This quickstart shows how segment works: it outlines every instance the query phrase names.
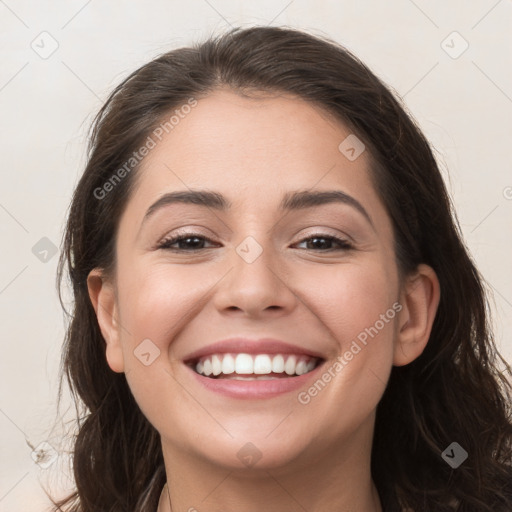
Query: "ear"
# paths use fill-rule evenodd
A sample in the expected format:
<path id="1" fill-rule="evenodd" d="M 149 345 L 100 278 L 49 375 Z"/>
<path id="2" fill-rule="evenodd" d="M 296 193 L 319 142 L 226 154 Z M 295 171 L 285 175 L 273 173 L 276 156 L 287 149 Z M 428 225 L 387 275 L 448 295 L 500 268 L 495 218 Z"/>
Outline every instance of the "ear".
<path id="1" fill-rule="evenodd" d="M 393 365 L 402 366 L 411 362 L 421 355 L 428 341 L 440 299 L 440 285 L 435 271 L 428 265 L 420 264 L 415 273 L 407 277 L 400 295 L 400 304 L 403 306 L 398 315 L 398 330 L 394 350 Z"/>
<path id="2" fill-rule="evenodd" d="M 115 290 L 113 284 L 107 280 L 100 269 L 93 269 L 89 274 L 87 280 L 88 292 L 95 311 L 100 329 L 106 344 L 106 358 L 110 367 L 114 372 L 121 373 L 124 371 L 124 361 L 120 336 L 120 332 L 118 320 L 118 314 Z"/>

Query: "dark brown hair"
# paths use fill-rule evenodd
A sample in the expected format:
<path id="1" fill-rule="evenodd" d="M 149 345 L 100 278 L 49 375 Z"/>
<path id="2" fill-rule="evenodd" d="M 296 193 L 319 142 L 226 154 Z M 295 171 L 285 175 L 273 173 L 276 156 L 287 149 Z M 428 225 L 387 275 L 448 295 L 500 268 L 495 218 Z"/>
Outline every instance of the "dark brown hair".
<path id="1" fill-rule="evenodd" d="M 440 281 L 441 297 L 430 339 L 423 353 L 409 365 L 393 368 L 377 412 L 372 452 L 372 474 L 386 512 L 409 508 L 414 511 L 508 512 L 512 510 L 512 456 L 511 383 L 504 375 L 512 373 L 495 346 L 489 324 L 489 309 L 483 280 L 465 248 L 458 222 L 431 148 L 418 127 L 387 87 L 357 58 L 332 40 L 287 28 L 257 27 L 234 30 L 191 47 L 173 50 L 140 67 L 116 87 L 96 117 L 91 134 L 87 165 L 74 193 L 70 207 L 57 277 L 60 294 L 64 271 L 68 272 L 75 300 L 66 336 L 61 381 L 66 376 L 79 408 L 78 433 L 74 441 L 73 462 L 76 492 L 56 504 L 57 509 L 78 512 L 154 512 L 166 478 L 159 435 L 141 412 L 130 391 L 124 374 L 113 373 L 106 361 L 105 346 L 85 282 L 90 271 L 97 266 L 110 275 L 115 267 L 115 239 L 119 218 L 134 188 L 137 166 L 99 200 L 94 194 L 124 165 L 169 112 L 193 98 L 201 98 L 224 86 L 236 92 L 253 91 L 290 93 L 324 109 L 351 129 L 366 145 L 372 158 L 371 175 L 393 224 L 398 268 L 403 276 L 424 262 L 434 268 Z M 453 470 L 440 455 L 455 440 L 470 454 L 461 466 Z"/>

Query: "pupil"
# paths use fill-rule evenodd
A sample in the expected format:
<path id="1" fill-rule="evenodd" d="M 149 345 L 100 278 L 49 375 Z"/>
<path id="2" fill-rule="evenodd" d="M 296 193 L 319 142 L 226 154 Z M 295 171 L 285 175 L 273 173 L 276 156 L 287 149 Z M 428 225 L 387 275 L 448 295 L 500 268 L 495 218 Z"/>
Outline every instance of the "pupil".
<path id="1" fill-rule="evenodd" d="M 316 243 L 320 240 L 325 242 L 327 240 L 324 238 L 318 238 L 316 237 L 312 239 L 311 242 L 316 248 L 329 248 L 324 246 L 327 244 L 323 243 Z M 325 247 L 322 247 L 323 246 Z"/>
<path id="2" fill-rule="evenodd" d="M 189 246 L 190 245 L 196 246 L 199 242 L 199 246 L 200 245 L 202 241 L 200 238 L 196 237 L 188 237 L 182 240 L 182 242 L 186 244 L 185 245 Z M 190 239 L 195 241 L 195 243 L 189 244 Z"/>

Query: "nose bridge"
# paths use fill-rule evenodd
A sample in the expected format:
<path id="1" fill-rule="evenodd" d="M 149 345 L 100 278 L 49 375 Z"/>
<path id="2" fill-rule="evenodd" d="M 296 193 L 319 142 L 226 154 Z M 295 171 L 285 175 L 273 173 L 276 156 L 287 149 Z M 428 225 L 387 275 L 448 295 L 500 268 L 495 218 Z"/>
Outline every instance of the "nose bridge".
<path id="1" fill-rule="evenodd" d="M 247 235 L 235 248 L 235 253 L 233 256 L 233 263 L 234 267 L 233 272 L 232 279 L 237 282 L 239 289 L 248 293 L 256 293 L 262 295 L 275 295 L 278 287 L 276 281 L 280 281 L 277 276 L 279 264 L 278 259 L 272 246 L 272 242 L 268 236 L 264 236 L 260 231 L 257 236 Z"/>
<path id="2" fill-rule="evenodd" d="M 257 234 L 247 236 L 235 247 L 230 262 L 231 269 L 217 294 L 217 305 L 220 309 L 231 308 L 236 308 L 252 314 L 262 312 L 272 306 L 272 309 L 279 308 L 289 308 L 294 300 L 294 296 L 284 279 L 281 271 L 283 263 L 274 250 L 271 239 L 266 235 L 263 230 L 259 230 Z"/>

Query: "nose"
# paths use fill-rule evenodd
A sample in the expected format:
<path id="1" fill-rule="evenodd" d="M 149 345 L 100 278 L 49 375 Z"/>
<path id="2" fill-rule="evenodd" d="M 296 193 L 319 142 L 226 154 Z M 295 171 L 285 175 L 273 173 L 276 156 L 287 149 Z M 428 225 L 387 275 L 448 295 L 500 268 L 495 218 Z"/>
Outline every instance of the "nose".
<path id="1" fill-rule="evenodd" d="M 265 248 L 249 236 L 247 240 L 240 244 L 233 253 L 229 263 L 230 269 L 220 282 L 214 300 L 217 309 L 222 313 L 239 311 L 246 316 L 255 318 L 269 315 L 273 317 L 288 314 L 297 306 L 298 297 L 294 292 L 288 279 L 284 263 L 269 247 Z"/>

